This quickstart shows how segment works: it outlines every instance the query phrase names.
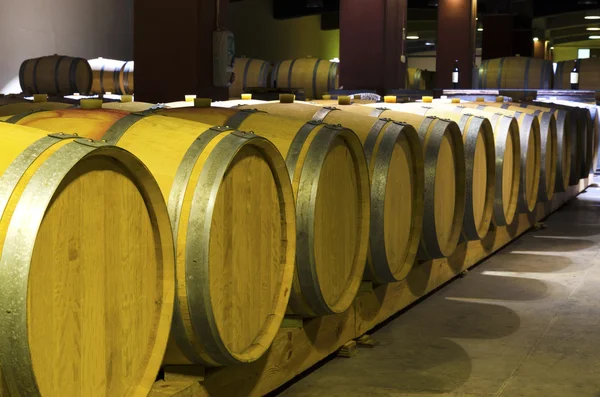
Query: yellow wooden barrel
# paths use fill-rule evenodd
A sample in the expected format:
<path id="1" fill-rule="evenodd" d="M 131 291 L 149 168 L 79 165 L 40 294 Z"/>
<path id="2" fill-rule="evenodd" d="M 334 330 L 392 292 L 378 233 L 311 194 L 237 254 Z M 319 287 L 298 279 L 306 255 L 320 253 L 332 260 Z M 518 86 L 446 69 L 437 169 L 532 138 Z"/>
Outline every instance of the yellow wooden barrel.
<path id="1" fill-rule="evenodd" d="M 579 84 L 578 88 L 581 90 L 592 90 L 596 91 L 600 90 L 600 75 L 597 70 L 600 70 L 600 58 L 579 59 Z M 570 75 L 574 62 L 571 60 L 567 61 L 559 62 L 558 61 L 554 80 L 554 89 L 571 90 Z"/>
<path id="2" fill-rule="evenodd" d="M 413 90 L 426 90 L 426 83 L 425 76 L 423 76 L 422 70 L 417 68 L 407 68 L 407 77 L 406 88 Z"/>
<path id="3" fill-rule="evenodd" d="M 493 88 L 524 89 L 548 89 L 552 88 L 553 68 L 552 62 L 541 59 L 525 57 L 508 57 L 495 59 L 484 60 L 479 68 L 478 83 L 478 88 L 484 89 Z"/>
<path id="4" fill-rule="evenodd" d="M 22 90 L 26 94 L 34 94 L 39 93 L 51 95 L 67 95 L 75 93 L 85 94 L 90 93 L 92 86 L 92 72 L 87 60 L 80 58 L 76 58 L 65 56 L 54 55 L 25 60 L 21 65 L 19 72 L 19 79 Z"/>
<path id="5" fill-rule="evenodd" d="M 502 103 L 490 102 L 464 102 L 460 106 L 470 107 L 491 112 L 501 112 L 510 111 L 514 117 L 520 118 L 520 114 L 529 114 L 535 116 L 538 120 L 540 125 L 541 139 L 541 158 L 540 181 L 538 196 L 538 201 L 550 201 L 554 195 L 555 191 L 557 175 L 558 152 L 557 125 L 556 118 L 553 113 L 530 109 L 506 106 Z M 512 115 L 509 112 L 505 114 Z"/>
<path id="6" fill-rule="evenodd" d="M 87 60 L 90 66 L 93 74 L 92 94 L 101 94 L 110 93 L 118 95 L 129 94 L 133 94 L 134 87 L 133 83 L 134 73 L 134 65 L 133 61 L 125 61 L 101 58 Z"/>
<path id="7" fill-rule="evenodd" d="M 571 132 L 571 114 L 567 111 L 561 109 L 549 107 L 544 107 L 523 103 L 506 103 L 500 105 L 504 108 L 517 111 L 524 108 L 536 111 L 547 112 L 552 114 L 556 117 L 557 135 L 557 163 L 556 182 L 555 190 L 558 192 L 564 192 L 568 188 L 570 179 L 571 167 L 572 146 L 573 142 L 572 134 L 577 132 Z"/>
<path id="8" fill-rule="evenodd" d="M 276 88 L 300 88 L 304 89 L 306 99 L 322 98 L 322 95 L 339 88 L 338 71 L 338 63 L 318 58 L 296 58 L 298 59 L 280 61 L 274 64 L 271 76 L 271 87 Z"/>
<path id="9" fill-rule="evenodd" d="M 485 126 L 489 131 L 489 141 L 490 149 L 495 155 L 488 155 L 492 160 L 491 166 L 496 172 L 487 176 L 496 187 L 492 191 L 493 217 L 495 225 L 504 226 L 512 223 L 518 211 L 521 171 L 521 151 L 519 125 L 513 117 L 497 114 L 488 114 L 476 116 L 468 112 L 463 114 L 462 109 L 450 108 L 444 108 L 444 105 L 412 103 L 410 104 L 391 104 L 385 107 L 398 110 L 409 110 L 423 115 L 440 117 L 454 120 L 460 125 L 465 138 L 467 121 L 475 118 L 486 120 Z M 472 178 L 471 184 L 487 180 L 482 176 L 483 170 L 480 165 L 479 170 L 473 170 L 467 177 L 467 187 L 469 187 L 469 176 Z M 467 153 L 467 169 L 472 161 Z M 474 202 L 480 207 L 484 201 L 480 199 Z M 481 208 L 475 207 L 475 211 L 482 212 Z M 481 156 L 478 161 L 483 162 Z M 474 159 L 477 153 L 473 153 Z"/>
<path id="10" fill-rule="evenodd" d="M 241 94 L 245 92 L 247 88 L 251 88 L 260 87 L 264 88 L 268 86 L 270 71 L 271 73 L 271 63 L 266 61 L 252 58 L 236 58 L 234 67 L 235 79 L 229 89 L 229 97 L 234 98 L 240 98 Z"/>
<path id="11" fill-rule="evenodd" d="M 367 257 L 369 234 L 370 199 L 368 169 L 361 143 L 355 133 L 348 129 L 315 121 L 307 123 L 303 120 L 273 116 L 264 113 L 223 108 L 202 108 L 161 109 L 160 113 L 173 117 L 218 124 L 223 124 L 253 131 L 271 140 L 285 157 L 296 197 L 298 245 L 296 259 L 296 273 L 290 299 L 290 308 L 293 313 L 307 317 L 343 312 L 350 307 L 361 283 Z"/>
<path id="12" fill-rule="evenodd" d="M 371 215 L 369 249 L 366 277 L 379 283 L 387 283 L 404 279 L 414 264 L 421 236 L 424 205 L 423 199 L 424 177 L 423 154 L 417 132 L 412 126 L 355 114 L 308 104 L 304 102 L 292 103 L 281 103 L 277 102 L 246 106 L 241 109 L 257 109 L 273 115 L 297 118 L 304 121 L 321 121 L 331 124 L 340 124 L 353 130 L 361 140 L 368 163 L 371 183 Z"/>
<path id="13" fill-rule="evenodd" d="M 164 359 L 166 364 L 181 364 L 194 363 L 213 366 L 255 361 L 268 349 L 279 328 L 287 307 L 294 270 L 295 238 L 295 221 L 292 189 L 283 158 L 274 146 L 264 138 L 230 129 L 157 115 L 132 114 L 115 110 L 65 109 L 26 115 L 16 122 L 50 131 L 75 132 L 87 137 L 105 139 L 131 151 L 141 159 L 154 174 L 167 201 L 176 244 L 177 301 L 169 347 Z"/>
<path id="14" fill-rule="evenodd" d="M 567 120 L 570 124 L 570 172 L 569 185 L 576 185 L 581 178 L 587 178 L 591 170 L 591 166 L 593 155 L 593 124 L 589 110 L 578 107 L 568 106 L 563 104 L 534 102 L 536 103 L 520 104 L 522 106 L 533 107 L 533 109 L 544 109 L 548 110 L 555 109 L 559 110 L 559 114 L 563 111 L 568 114 Z"/>
<path id="15" fill-rule="evenodd" d="M 489 120 L 476 116 L 464 115 L 422 104 L 414 103 L 405 105 L 397 104 L 386 104 L 382 106 L 391 110 L 419 114 L 425 116 L 439 117 L 455 121 L 461 129 L 465 151 L 466 181 L 466 205 L 463 226 L 463 234 L 467 240 L 481 240 L 488 234 L 490 224 L 496 210 L 503 212 L 501 201 L 498 209 L 495 208 L 496 182 L 497 174 L 496 163 L 496 152 L 492 127 Z M 500 166 L 500 173 L 505 169 Z M 502 159 L 498 164 L 504 164 Z M 383 117 L 387 117 L 384 111 Z"/>
<path id="16" fill-rule="evenodd" d="M 167 344 L 174 306 L 174 248 L 167 208 L 155 179 L 139 160 L 123 149 L 70 135 L 50 135 L 46 132 L 6 123 L 0 123 L 0 215 L 0 242 L 2 249 L 0 260 L 0 355 L 3 376 L 12 396 L 81 396 L 100 397 L 123 396 L 146 396 L 156 379 Z"/>
<path id="17" fill-rule="evenodd" d="M 425 117 L 420 115 L 373 108 L 368 105 L 346 105 L 339 108 L 345 111 L 369 116 L 376 119 L 385 118 L 410 124 L 417 130 L 424 153 L 425 178 L 424 189 L 424 201 L 425 209 L 422 235 L 418 255 L 419 259 L 429 259 L 447 257 L 453 253 L 460 239 L 465 211 L 466 195 L 465 161 L 464 146 L 460 129 L 455 122 L 432 117 Z"/>
<path id="18" fill-rule="evenodd" d="M 488 107 L 486 112 L 486 105 L 475 105 L 478 107 L 468 107 L 469 103 L 464 103 L 460 105 L 448 104 L 437 104 L 436 102 L 435 107 L 449 110 L 463 114 L 471 114 L 493 119 L 495 114 L 498 114 L 515 118 L 519 127 L 520 137 L 521 159 L 520 158 L 521 168 L 518 207 L 520 212 L 531 212 L 535 209 L 537 202 L 540 183 L 541 167 L 541 143 L 540 124 L 538 118 L 532 115 L 520 112 L 511 111 L 498 108 Z"/>

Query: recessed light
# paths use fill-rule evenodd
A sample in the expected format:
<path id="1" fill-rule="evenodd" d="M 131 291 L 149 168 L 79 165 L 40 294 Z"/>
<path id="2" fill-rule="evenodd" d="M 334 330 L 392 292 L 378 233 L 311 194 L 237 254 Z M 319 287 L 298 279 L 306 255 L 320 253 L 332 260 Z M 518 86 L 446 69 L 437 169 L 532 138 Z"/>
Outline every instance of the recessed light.
<path id="1" fill-rule="evenodd" d="M 408 35 L 407 34 L 406 39 L 411 40 L 418 40 L 419 38 L 419 36 L 417 35 Z"/>
<path id="2" fill-rule="evenodd" d="M 600 31 L 600 27 L 588 27 L 587 30 L 590 31 Z"/>
<path id="3" fill-rule="evenodd" d="M 588 39 L 597 40 L 595 39 L 600 39 L 600 35 L 593 35 L 588 37 L 590 38 Z"/>
<path id="4" fill-rule="evenodd" d="M 432 42 L 426 42 L 425 45 L 429 46 L 433 46 L 436 44 Z"/>
<path id="5" fill-rule="evenodd" d="M 482 32 L 483 30 L 483 28 L 478 28 L 477 30 L 478 32 Z"/>
<path id="6" fill-rule="evenodd" d="M 533 37 L 533 41 L 536 42 L 540 41 L 539 40 L 539 38 L 537 37 Z"/>
<path id="7" fill-rule="evenodd" d="M 596 20 L 600 19 L 600 15 L 588 15 L 584 17 L 585 19 L 592 20 Z"/>
<path id="8" fill-rule="evenodd" d="M 554 47 L 552 46 L 551 45 L 550 50 L 554 50 Z"/>

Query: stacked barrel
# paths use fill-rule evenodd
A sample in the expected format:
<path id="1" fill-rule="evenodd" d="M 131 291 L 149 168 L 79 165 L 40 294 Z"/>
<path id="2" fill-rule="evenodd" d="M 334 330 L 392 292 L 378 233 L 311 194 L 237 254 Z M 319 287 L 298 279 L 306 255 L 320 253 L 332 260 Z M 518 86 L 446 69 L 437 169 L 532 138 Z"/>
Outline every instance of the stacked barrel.
<path id="1" fill-rule="evenodd" d="M 61 103 L 10 101 L 0 102 L 0 140 L 5 142 L 0 169 L 1 248 L 0 288 L 0 361 L 3 379 L 12 395 L 138 396 L 147 393 L 161 366 L 189 365 L 224 366 L 253 362 L 262 357 L 273 342 L 285 315 L 310 318 L 350 311 L 363 281 L 379 284 L 404 282 L 419 261 L 438 261 L 453 256 L 459 245 L 484 240 L 492 229 L 509 226 L 589 173 L 597 139 L 589 109 L 568 104 L 472 102 L 459 103 L 355 104 L 342 96 L 340 104 L 329 101 L 299 102 L 284 96 L 281 102 L 221 103 L 213 105 L 200 99 L 188 107 L 84 100 L 78 108 Z M 62 367 L 61 378 L 51 376 Z"/>

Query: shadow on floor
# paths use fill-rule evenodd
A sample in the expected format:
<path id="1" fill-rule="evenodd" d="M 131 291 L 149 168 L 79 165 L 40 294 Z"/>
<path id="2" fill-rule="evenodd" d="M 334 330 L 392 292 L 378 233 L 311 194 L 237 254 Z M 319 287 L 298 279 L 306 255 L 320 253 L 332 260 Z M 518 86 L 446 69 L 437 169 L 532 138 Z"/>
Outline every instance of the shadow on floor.
<path id="1" fill-rule="evenodd" d="M 413 334 L 422 337 L 430 337 L 472 339 L 495 339 L 505 337 L 517 331 L 520 326 L 520 318 L 512 309 L 498 304 L 465 301 L 454 295 L 427 305 L 427 310 L 407 312 L 395 321 L 402 323 L 400 327 L 384 327 L 377 331 L 376 335 L 386 335 L 386 332 L 391 332 L 390 336 L 394 339 L 408 337 Z M 422 307 L 429 302 L 421 302 Z"/>
<path id="2" fill-rule="evenodd" d="M 522 272 L 525 273 L 547 273 L 560 272 L 570 268 L 574 262 L 570 258 L 558 255 L 533 254 L 527 253 L 518 253 L 510 252 L 494 257 L 486 263 L 485 270 L 490 271 Z M 577 270 L 581 270 L 578 264 Z"/>
<path id="3" fill-rule="evenodd" d="M 536 279 L 508 276 L 480 274 L 477 278 L 477 283 L 471 283 L 469 288 L 463 288 L 453 293 L 451 297 L 474 299 L 484 299 L 514 301 L 531 301 L 547 298 L 551 293 L 551 288 L 559 288 L 559 286 L 551 286 L 547 283 Z M 496 261 L 502 261 L 498 257 Z"/>
<path id="4" fill-rule="evenodd" d="M 511 249 L 519 251 L 519 247 L 525 246 L 527 251 L 563 252 L 569 252 L 585 250 L 595 245 L 594 241 L 586 239 L 570 238 L 561 238 L 555 235 L 549 230 L 542 234 L 531 234 L 526 238 L 518 239 L 511 245 Z"/>

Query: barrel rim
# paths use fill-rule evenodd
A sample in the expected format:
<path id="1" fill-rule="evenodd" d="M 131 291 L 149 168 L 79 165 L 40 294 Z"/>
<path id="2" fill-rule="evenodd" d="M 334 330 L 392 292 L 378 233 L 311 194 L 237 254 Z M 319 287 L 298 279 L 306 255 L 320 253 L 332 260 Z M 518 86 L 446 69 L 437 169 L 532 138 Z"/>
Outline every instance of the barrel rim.
<path id="1" fill-rule="evenodd" d="M 371 275 L 377 282 L 388 283 L 405 279 L 415 263 L 421 237 L 424 208 L 424 162 L 423 153 L 416 129 L 410 124 L 389 121 L 379 144 L 373 160 L 374 164 L 371 179 L 371 215 L 369 245 L 369 259 Z M 385 238 L 385 223 L 388 219 L 385 215 L 385 202 L 390 164 L 396 143 L 402 137 L 406 138 L 407 142 L 411 149 L 411 161 L 414 174 L 412 179 L 413 185 L 412 193 L 413 215 L 411 219 L 410 236 L 402 266 L 398 272 L 392 272 L 387 254 Z"/>
<path id="2" fill-rule="evenodd" d="M 458 125 L 454 121 L 427 116 L 419 128 L 418 132 L 421 142 L 426 144 L 423 148 L 424 152 L 425 186 L 435 186 L 435 181 L 438 157 L 442 140 L 445 136 L 453 147 L 453 155 L 456 178 L 455 195 L 455 209 L 452 224 L 452 231 L 448 241 L 442 245 L 438 238 L 435 221 L 435 189 L 428 189 L 425 193 L 425 209 L 421 242 L 418 257 L 422 259 L 432 259 L 448 257 L 452 254 L 458 245 L 461 234 L 466 201 L 466 180 L 465 175 L 466 167 L 462 134 Z M 429 137 L 425 143 L 426 136 Z"/>
<path id="3" fill-rule="evenodd" d="M 482 239 L 487 235 L 492 219 L 494 204 L 496 172 L 495 166 L 496 158 L 493 129 L 490 121 L 486 118 L 473 115 L 467 113 L 463 113 L 459 126 L 463 132 L 463 139 L 465 151 L 466 181 L 466 209 L 472 209 L 468 211 L 465 210 L 465 214 L 463 224 L 463 237 L 468 240 L 473 241 Z M 484 202 L 483 219 L 480 225 L 476 225 L 474 217 L 473 188 L 474 163 L 477 146 L 477 142 L 480 135 L 483 137 L 486 157 L 486 196 Z"/>
<path id="4" fill-rule="evenodd" d="M 0 335 L 0 355 L 2 359 L 2 369 L 11 394 L 18 395 L 24 390 L 33 395 L 41 395 L 33 371 L 27 326 L 28 279 L 35 242 L 45 214 L 62 181 L 67 177 L 77 164 L 86 159 L 97 156 L 109 156 L 125 166 L 133 178 L 146 203 L 151 202 L 157 206 L 147 206 L 161 243 L 171 243 L 170 249 L 163 249 L 162 244 L 158 244 L 163 273 L 162 282 L 163 295 L 161 308 L 156 314 L 155 333 L 151 341 L 152 347 L 149 351 L 144 369 L 133 388 L 132 396 L 144 397 L 154 382 L 167 346 L 174 300 L 174 252 L 166 207 L 157 183 L 150 173 L 137 158 L 125 150 L 105 144 L 91 144 L 83 140 L 76 140 L 61 147 L 54 153 L 37 169 L 25 188 L 10 220 L 0 262 L 0 279 L 11 280 L 6 285 L 10 287 L 0 290 L 0 299 L 7 310 L 0 312 Z M 53 140 L 42 138 L 29 147 L 30 151 L 40 154 L 64 138 Z M 21 271 L 11 272 L 9 267 L 18 267 Z M 30 158 L 32 164 L 38 156 Z M 24 222 L 25 213 L 28 219 Z"/>
<path id="5" fill-rule="evenodd" d="M 340 126 L 328 125 L 323 125 L 315 135 L 307 151 L 300 178 L 297 194 L 297 252 L 296 257 L 297 275 L 302 295 L 313 315 L 323 315 L 340 313 L 348 309 L 352 303 L 359 289 L 366 264 L 367 258 L 370 218 L 370 191 L 368 169 L 361 142 L 353 131 Z M 329 305 L 324 298 L 317 275 L 317 266 L 314 254 L 315 213 L 320 176 L 325 158 L 337 137 L 343 139 L 353 158 L 359 187 L 360 199 L 359 203 L 360 217 L 358 238 L 361 243 L 356 248 L 352 270 L 348 278 L 350 280 L 346 289 L 335 304 Z"/>
<path id="6" fill-rule="evenodd" d="M 191 206 L 186 235 L 185 269 L 187 280 L 191 277 L 200 282 L 186 283 L 187 301 L 178 303 L 189 307 L 190 321 L 193 332 L 202 345 L 201 349 L 183 351 L 185 347 L 178 344 L 184 354 L 189 354 L 192 361 L 212 365 L 232 364 L 255 361 L 267 351 L 275 337 L 285 313 L 289 297 L 294 270 L 294 244 L 296 229 L 294 220 L 293 195 L 291 183 L 286 172 L 285 163 L 280 153 L 271 142 L 254 134 L 235 131 L 222 138 L 207 158 L 195 188 Z M 265 321 L 264 329 L 250 347 L 241 353 L 233 352 L 226 347 L 220 335 L 219 330 L 214 314 L 210 291 L 210 265 L 209 261 L 210 245 L 210 230 L 216 198 L 226 173 L 240 150 L 249 145 L 264 153 L 264 157 L 279 185 L 278 193 L 283 207 L 281 215 L 286 227 L 282 228 L 283 237 L 287 239 L 288 243 L 285 248 L 285 263 L 276 305 Z M 182 162 L 180 168 L 189 166 Z M 173 205 L 169 199 L 169 208 Z M 204 208 L 200 212 L 197 208 Z M 193 161 L 192 167 L 197 163 Z"/>

